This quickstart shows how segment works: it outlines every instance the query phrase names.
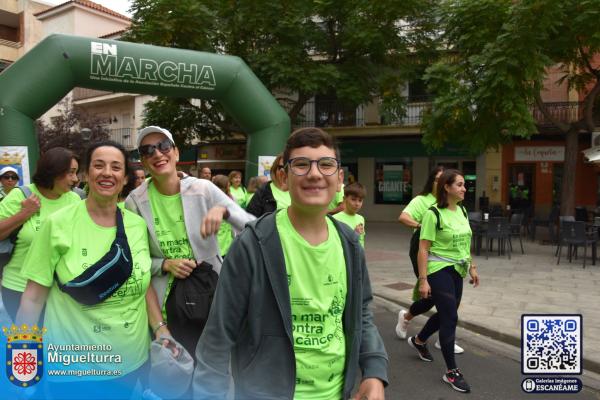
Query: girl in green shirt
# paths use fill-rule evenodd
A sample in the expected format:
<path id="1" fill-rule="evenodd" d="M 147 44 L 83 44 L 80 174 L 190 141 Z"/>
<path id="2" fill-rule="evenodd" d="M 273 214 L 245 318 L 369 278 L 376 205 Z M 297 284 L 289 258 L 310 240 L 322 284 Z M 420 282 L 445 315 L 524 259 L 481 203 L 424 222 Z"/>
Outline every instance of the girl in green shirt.
<path id="1" fill-rule="evenodd" d="M 46 218 L 58 210 L 80 201 L 79 196 L 70 190 L 78 181 L 77 175 L 78 163 L 75 154 L 66 148 L 56 147 L 43 153 L 38 162 L 32 179 L 33 183 L 27 187 L 31 190 L 31 196 L 26 197 L 23 191 L 17 189 L 10 192 L 0 205 L 0 239 L 7 239 L 13 232 L 18 230 L 14 249 L 3 271 L 2 284 L 2 297 L 6 310 L 14 322 L 27 281 L 22 275 L 22 266 L 33 240 L 37 235 Z"/>
<path id="2" fill-rule="evenodd" d="M 461 392 L 469 392 L 470 388 L 456 364 L 454 354 L 454 346 L 455 334 L 458 317 L 457 310 L 462 296 L 463 280 L 468 271 L 475 288 L 480 283 L 476 268 L 472 261 L 470 254 L 471 231 L 468 220 L 461 205 L 466 191 L 463 174 L 456 170 L 446 170 L 439 176 L 436 200 L 439 218 L 433 210 L 428 210 L 423 217 L 420 237 L 418 258 L 419 280 L 419 292 L 422 298 L 431 298 L 436 306 L 437 311 L 427 322 L 417 336 L 407 338 L 409 345 L 417 350 L 419 357 L 425 361 L 434 361 L 427 348 L 426 341 L 432 334 L 439 330 L 441 348 L 448 371 L 441 378 L 454 389 Z"/>
<path id="3" fill-rule="evenodd" d="M 245 209 L 246 207 L 246 200 L 247 192 L 242 183 L 242 172 L 235 170 L 229 173 L 230 190 L 230 194 L 239 206 Z"/>

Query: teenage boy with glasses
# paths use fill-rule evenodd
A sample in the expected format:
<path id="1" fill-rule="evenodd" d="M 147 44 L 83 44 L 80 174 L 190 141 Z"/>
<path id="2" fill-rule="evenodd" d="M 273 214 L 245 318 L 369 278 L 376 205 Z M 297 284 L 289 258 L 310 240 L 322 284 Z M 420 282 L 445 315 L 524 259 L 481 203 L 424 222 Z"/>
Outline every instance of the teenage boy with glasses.
<path id="1" fill-rule="evenodd" d="M 212 309 L 205 329 L 196 349 L 197 364 L 193 382 L 195 398 L 226 398 L 231 369 L 237 398 L 326 399 L 349 399 L 360 369 L 363 376 L 355 399 L 384 399 L 388 361 L 383 342 L 374 323 L 369 306 L 372 296 L 363 250 L 356 236 L 349 227 L 327 216 L 328 205 L 343 181 L 343 172 L 340 168 L 339 157 L 331 136 L 317 128 L 302 128 L 289 136 L 283 156 L 284 169 L 281 174 L 291 196 L 291 204 L 288 208 L 267 214 L 250 224 L 234 242 L 224 263 Z"/>

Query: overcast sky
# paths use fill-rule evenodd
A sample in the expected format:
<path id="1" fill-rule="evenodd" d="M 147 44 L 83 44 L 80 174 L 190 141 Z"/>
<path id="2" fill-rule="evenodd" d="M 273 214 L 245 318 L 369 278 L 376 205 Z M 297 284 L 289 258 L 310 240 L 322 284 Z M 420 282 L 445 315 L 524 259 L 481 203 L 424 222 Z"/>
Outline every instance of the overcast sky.
<path id="1" fill-rule="evenodd" d="M 106 7 L 126 16 L 131 17 L 131 14 L 128 12 L 131 2 L 130 0 L 91 0 Z M 66 0 L 41 0 L 41 1 L 49 4 L 56 5 L 61 4 L 66 2 Z"/>

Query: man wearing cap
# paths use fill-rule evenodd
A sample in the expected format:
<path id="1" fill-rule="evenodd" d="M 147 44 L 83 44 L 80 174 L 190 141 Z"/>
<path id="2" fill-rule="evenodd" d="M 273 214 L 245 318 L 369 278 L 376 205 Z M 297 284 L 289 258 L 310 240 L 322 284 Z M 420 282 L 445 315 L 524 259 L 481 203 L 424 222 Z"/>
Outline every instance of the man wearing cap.
<path id="1" fill-rule="evenodd" d="M 0 201 L 10 193 L 10 191 L 18 185 L 19 179 L 18 171 L 13 167 L 7 166 L 0 169 L 0 182 L 2 186 L 0 189 Z"/>
<path id="2" fill-rule="evenodd" d="M 218 274 L 222 263 L 216 237 L 222 220 L 225 219 L 237 229 L 241 230 L 247 222 L 255 218 L 243 210 L 210 181 L 189 176 L 184 179 L 178 177 L 176 166 L 179 156 L 179 152 L 173 140 L 172 134 L 166 129 L 156 126 L 149 126 L 138 132 L 137 143 L 143 168 L 150 173 L 150 177 L 131 193 L 126 200 L 126 207 L 142 216 L 148 224 L 152 260 L 153 286 L 157 294 L 150 292 L 149 297 L 157 297 L 156 303 L 149 306 L 149 321 L 157 338 L 159 338 L 168 322 L 164 305 L 174 279 L 186 279 L 199 264 L 204 261 L 211 264 Z"/>

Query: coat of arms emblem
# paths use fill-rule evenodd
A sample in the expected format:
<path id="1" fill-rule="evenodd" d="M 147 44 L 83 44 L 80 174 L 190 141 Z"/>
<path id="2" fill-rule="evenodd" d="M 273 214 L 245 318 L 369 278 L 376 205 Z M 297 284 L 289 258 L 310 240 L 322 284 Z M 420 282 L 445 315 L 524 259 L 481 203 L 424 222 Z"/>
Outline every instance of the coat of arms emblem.
<path id="1" fill-rule="evenodd" d="M 41 329 L 35 325 L 30 328 L 26 323 L 18 327 L 13 324 L 10 329 L 3 326 L 3 333 L 7 337 L 6 352 L 6 371 L 8 379 L 14 384 L 20 387 L 29 387 L 39 382 L 43 375 L 43 335 L 46 331 L 45 327 Z"/>

